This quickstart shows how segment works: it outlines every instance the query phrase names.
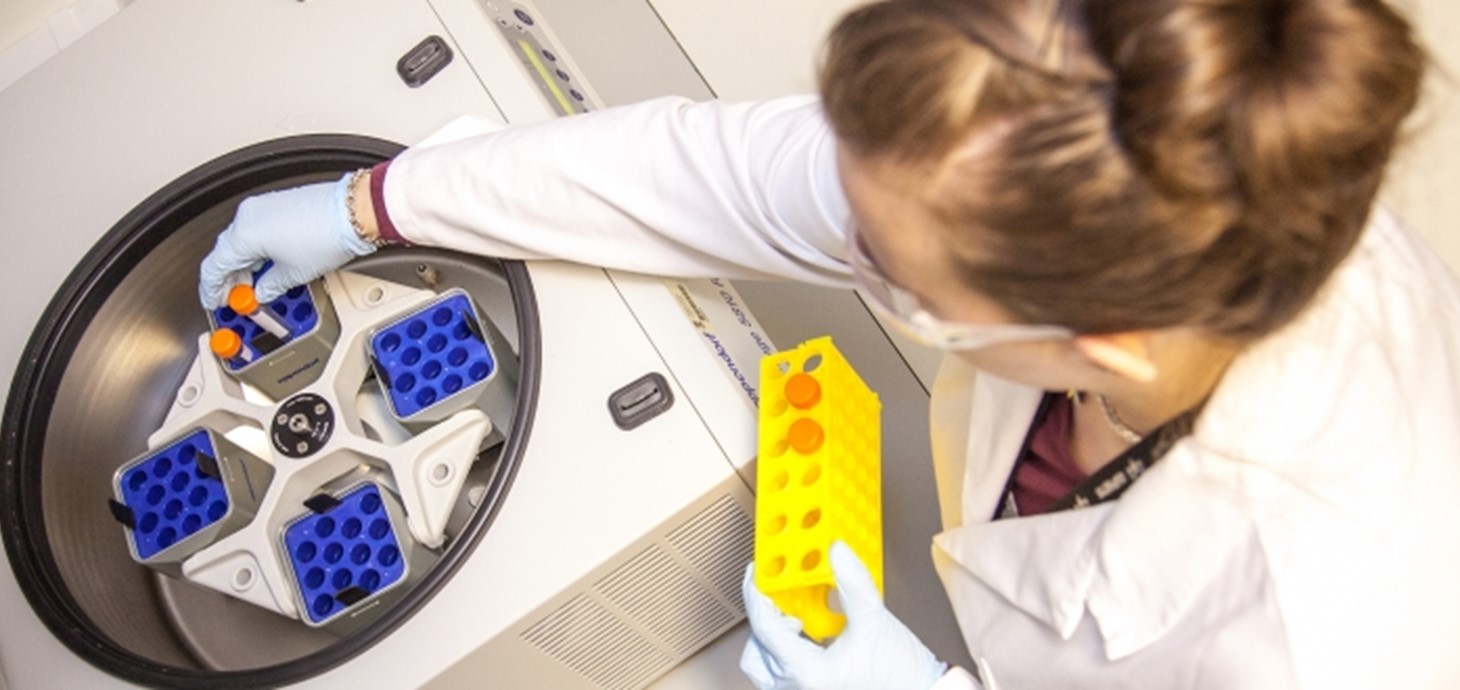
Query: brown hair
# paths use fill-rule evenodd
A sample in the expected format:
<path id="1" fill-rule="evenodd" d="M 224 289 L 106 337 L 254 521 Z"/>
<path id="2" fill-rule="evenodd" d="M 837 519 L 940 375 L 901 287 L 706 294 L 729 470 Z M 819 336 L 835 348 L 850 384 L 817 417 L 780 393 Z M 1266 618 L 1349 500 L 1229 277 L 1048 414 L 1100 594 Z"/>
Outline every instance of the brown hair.
<path id="1" fill-rule="evenodd" d="M 860 157 L 928 171 L 922 202 L 938 218 L 964 281 L 1026 322 L 1055 324 L 1090 333 L 1187 326 L 1242 340 L 1273 332 L 1296 315 L 1353 247 L 1366 220 L 1402 122 L 1415 104 L 1425 60 L 1406 22 L 1381 0 L 885 0 L 847 15 L 832 33 L 820 82 L 824 106 L 841 144 Z"/>

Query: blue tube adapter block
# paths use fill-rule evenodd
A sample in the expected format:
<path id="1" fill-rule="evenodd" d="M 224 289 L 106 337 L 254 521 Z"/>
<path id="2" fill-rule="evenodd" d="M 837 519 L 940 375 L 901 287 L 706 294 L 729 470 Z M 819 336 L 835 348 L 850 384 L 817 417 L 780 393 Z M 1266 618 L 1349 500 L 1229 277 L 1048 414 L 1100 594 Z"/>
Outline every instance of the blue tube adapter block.
<path id="1" fill-rule="evenodd" d="M 289 331 L 286 337 L 278 338 L 247 317 L 226 306 L 210 311 L 208 315 L 213 330 L 230 329 L 238 334 L 249 357 L 220 360 L 223 368 L 236 378 L 252 385 L 276 401 L 284 400 L 318 379 L 339 336 L 340 326 L 322 279 L 296 287 L 277 299 L 259 306 Z"/>
<path id="2" fill-rule="evenodd" d="M 125 463 L 113 474 L 112 516 L 123 525 L 130 552 L 137 562 L 171 573 L 180 574 L 179 563 L 192 554 L 251 522 L 274 474 L 273 467 L 212 430 L 199 427 Z"/>
<path id="3" fill-rule="evenodd" d="M 280 539 L 296 591 L 302 618 L 306 624 L 345 633 L 358 629 L 393 604 L 434 561 L 434 554 L 413 540 L 397 497 L 381 485 L 368 479 L 353 483 L 339 492 L 318 492 L 304 504 L 308 511 L 287 522 Z"/>
<path id="4" fill-rule="evenodd" d="M 500 386 L 495 385 L 504 366 L 509 373 L 515 365 L 514 356 L 488 321 L 484 321 L 470 296 L 460 289 L 452 289 L 423 306 L 372 331 L 369 342 L 371 360 L 392 414 L 406 426 L 439 421 L 462 409 L 478 404 Z M 493 418 L 494 423 L 502 423 L 503 419 Z"/>

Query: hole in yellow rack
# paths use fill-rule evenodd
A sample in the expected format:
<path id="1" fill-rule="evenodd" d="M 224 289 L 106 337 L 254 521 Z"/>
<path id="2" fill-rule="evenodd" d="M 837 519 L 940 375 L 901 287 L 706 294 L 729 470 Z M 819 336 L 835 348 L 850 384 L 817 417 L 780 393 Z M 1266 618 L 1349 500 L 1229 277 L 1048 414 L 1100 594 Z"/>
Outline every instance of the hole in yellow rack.
<path id="1" fill-rule="evenodd" d="M 771 373 L 777 378 L 786 374 L 789 373 L 791 368 L 789 362 L 778 362 Z"/>
<path id="2" fill-rule="evenodd" d="M 806 359 L 803 364 L 802 369 L 803 371 L 808 373 L 813 372 L 821 366 L 822 362 L 822 356 L 819 354 L 814 354 Z"/>
<path id="3" fill-rule="evenodd" d="M 769 561 L 766 565 L 765 575 L 769 577 L 774 577 L 783 573 L 787 562 L 783 556 L 776 556 Z"/>
<path id="4" fill-rule="evenodd" d="M 806 486 L 814 484 L 821 477 L 821 466 L 817 463 L 812 463 L 802 476 L 801 483 Z"/>
<path id="5" fill-rule="evenodd" d="M 787 519 L 785 515 L 777 515 L 768 522 L 766 529 L 767 535 L 774 535 L 778 534 L 784 530 L 787 524 Z"/>
<path id="6" fill-rule="evenodd" d="M 777 400 L 772 403 L 770 407 L 770 415 L 773 417 L 778 417 L 786 412 L 789 406 L 786 400 L 782 399 L 783 400 Z"/>
<path id="7" fill-rule="evenodd" d="M 789 448 L 789 443 L 785 440 L 781 440 L 774 443 L 770 449 L 771 457 L 778 457 L 784 455 Z"/>
<path id="8" fill-rule="evenodd" d="M 804 571 L 810 571 L 814 569 L 820 564 L 821 558 L 821 552 L 816 550 L 806 553 L 801 562 L 801 569 Z"/>
<path id="9" fill-rule="evenodd" d="M 820 522 L 821 516 L 821 512 L 819 508 L 815 508 L 808 512 L 802 519 L 802 529 L 810 529 L 814 527 Z M 781 517 L 782 521 L 784 522 L 784 517 Z"/>
<path id="10" fill-rule="evenodd" d="M 772 490 L 778 491 L 785 488 L 789 482 L 789 474 L 786 470 L 781 470 L 774 475 L 771 480 L 771 486 Z"/>

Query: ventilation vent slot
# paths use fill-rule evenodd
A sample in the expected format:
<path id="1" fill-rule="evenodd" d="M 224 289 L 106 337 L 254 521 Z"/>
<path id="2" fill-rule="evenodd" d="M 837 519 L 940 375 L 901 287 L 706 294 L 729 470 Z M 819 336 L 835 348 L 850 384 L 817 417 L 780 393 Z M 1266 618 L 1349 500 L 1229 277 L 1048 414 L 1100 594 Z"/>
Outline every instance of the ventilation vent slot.
<path id="1" fill-rule="evenodd" d="M 744 610 L 741 589 L 744 569 L 753 557 L 753 521 L 750 516 L 732 496 L 726 495 L 697 516 L 668 534 L 666 540 L 740 612 Z"/>
<path id="2" fill-rule="evenodd" d="M 523 637 L 529 642 L 604 688 L 611 690 L 631 690 L 638 688 L 668 668 L 673 659 L 656 648 L 651 642 L 618 619 L 601 605 L 584 595 L 580 595 L 554 613 L 525 632 Z"/>
<path id="3" fill-rule="evenodd" d="M 597 590 L 655 637 L 679 654 L 687 654 L 695 650 L 710 636 L 722 630 L 737 619 L 736 613 L 723 604 L 688 572 L 656 546 L 650 548 L 597 584 Z"/>
<path id="4" fill-rule="evenodd" d="M 753 520 L 732 494 L 727 494 L 647 547 L 523 633 L 523 639 L 607 690 L 637 690 L 733 626 L 744 615 L 739 582 L 753 552 Z"/>

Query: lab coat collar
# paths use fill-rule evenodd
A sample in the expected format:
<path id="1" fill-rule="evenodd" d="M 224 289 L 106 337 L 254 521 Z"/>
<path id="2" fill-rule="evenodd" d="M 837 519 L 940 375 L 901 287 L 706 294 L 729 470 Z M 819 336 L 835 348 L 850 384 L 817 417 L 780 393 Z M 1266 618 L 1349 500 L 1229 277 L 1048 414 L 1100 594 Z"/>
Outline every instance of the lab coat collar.
<path id="1" fill-rule="evenodd" d="M 934 537 L 934 543 L 956 563 L 1017 607 L 1054 628 L 1064 640 L 1071 636 L 1083 615 L 1086 598 L 1097 569 L 1096 535 L 1109 515 L 1114 504 L 1104 504 L 1082 510 L 968 524 L 944 532 Z"/>
<path id="2" fill-rule="evenodd" d="M 964 432 L 968 439 L 964 457 L 957 458 L 957 462 L 968 466 L 963 487 L 964 522 L 982 521 L 993 515 L 1001 499 L 1028 432 L 1030 422 L 1036 413 L 1044 395 L 1043 391 L 987 374 L 979 374 L 975 385 L 973 375 L 968 375 L 972 395 L 971 416 L 975 433 Z M 981 462 L 970 462 L 969 458 L 989 459 Z"/>
<path id="3" fill-rule="evenodd" d="M 938 535 L 934 543 L 963 568 L 1020 609 L 1051 626 L 1064 639 L 1071 637 L 1088 609 L 1102 634 L 1107 658 L 1117 661 L 1144 648 L 1173 628 L 1237 550 L 1249 541 L 1251 529 L 1226 495 L 1213 491 L 1209 478 L 1203 480 L 1191 438 L 1180 442 L 1117 501 L 1083 509 L 1008 520 L 966 524 Z"/>

